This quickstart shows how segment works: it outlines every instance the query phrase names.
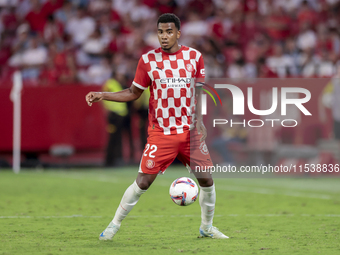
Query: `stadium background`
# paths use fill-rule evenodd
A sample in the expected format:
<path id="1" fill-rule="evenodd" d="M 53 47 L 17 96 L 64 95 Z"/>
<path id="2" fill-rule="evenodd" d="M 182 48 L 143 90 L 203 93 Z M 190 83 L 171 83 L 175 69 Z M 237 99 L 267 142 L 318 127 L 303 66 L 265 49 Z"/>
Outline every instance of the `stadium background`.
<path id="1" fill-rule="evenodd" d="M 2 119 L 0 127 L 0 157 L 4 166 L 11 162 L 13 107 L 9 98 L 13 72 L 18 69 L 22 71 L 24 86 L 22 97 L 22 150 L 28 158 L 38 159 L 42 162 L 85 165 L 102 165 L 107 141 L 106 113 L 100 103 L 88 108 L 83 97 L 88 91 L 101 89 L 113 70 L 124 77 L 123 87 L 130 86 L 139 57 L 149 50 L 159 46 L 155 30 L 157 18 L 161 13 L 172 12 L 179 16 L 182 23 L 180 43 L 196 48 L 203 53 L 207 79 L 222 78 L 240 79 L 269 78 L 321 78 L 318 83 L 309 85 L 314 94 L 321 95 L 329 77 L 334 75 L 339 64 L 340 48 L 339 25 L 340 19 L 338 15 L 340 4 L 337 0 L 310 1 L 292 0 L 288 1 L 250 0 L 239 1 L 233 0 L 192 1 L 188 0 L 146 0 L 142 1 L 78 0 L 69 1 L 57 0 L 0 0 L 0 21 L 0 106 Z M 338 157 L 337 145 L 332 138 L 332 125 L 330 110 L 328 122 L 323 123 L 315 117 L 315 123 L 302 123 L 301 129 L 277 129 L 268 143 L 288 144 L 294 147 L 308 145 L 327 153 L 329 157 Z M 141 152 L 139 117 L 132 105 L 130 110 L 133 144 L 129 146 L 128 135 L 124 134 L 123 155 L 126 163 L 138 163 Z M 51 147 L 65 144 L 74 148 L 76 153 L 67 159 L 50 156 Z M 248 144 L 231 146 L 240 158 L 249 148 L 249 141 L 254 140 L 249 133 Z M 312 105 L 318 104 L 319 97 L 312 96 Z M 320 156 L 312 151 L 311 156 Z"/>
<path id="2" fill-rule="evenodd" d="M 132 150 L 125 131 L 123 152 L 125 163 L 133 166 L 102 168 L 107 140 L 106 113 L 101 103 L 88 107 L 85 101 L 86 92 L 93 90 L 100 91 L 113 70 L 124 78 L 123 86 L 130 86 L 138 60 L 142 53 L 159 46 L 155 32 L 157 16 L 162 13 L 175 12 L 182 20 L 182 34 L 180 43 L 195 47 L 203 53 L 207 76 L 212 83 L 217 79 L 232 79 L 244 91 L 249 84 L 254 87 L 254 103 L 257 108 L 262 101 L 260 96 L 273 86 L 288 86 L 308 87 L 313 96 L 306 108 L 314 113 L 311 118 L 305 119 L 298 128 L 271 130 L 260 128 L 258 132 L 239 130 L 241 137 L 247 136 L 246 142 L 229 144 L 236 163 L 253 165 L 260 164 L 281 155 L 275 163 L 303 164 L 307 162 L 336 162 L 339 153 L 338 144 L 333 138 L 331 111 L 327 110 L 327 121 L 321 121 L 317 105 L 326 85 L 335 72 L 340 55 L 339 22 L 339 0 L 239 0 L 143 0 L 71 0 L 0 0 L 0 254 L 178 254 L 340 254 L 339 178 L 321 178 L 335 176 L 316 173 L 309 176 L 319 178 L 256 178 L 252 175 L 241 176 L 246 178 L 215 178 L 217 198 L 214 225 L 231 238 L 226 241 L 197 238 L 200 221 L 200 207 L 198 202 L 186 207 L 175 206 L 169 197 L 169 187 L 175 178 L 189 174 L 182 165 L 173 166 L 157 179 L 124 221 L 120 230 L 112 242 L 100 242 L 97 237 L 110 221 L 125 190 L 136 178 L 137 165 L 141 155 L 140 120 L 136 104 L 130 113 L 134 142 Z M 10 171 L 13 127 L 13 104 L 10 100 L 13 71 L 22 70 L 24 81 L 22 96 L 22 166 L 35 168 L 23 169 L 18 176 Z M 207 124 L 214 115 L 229 119 L 230 95 L 218 91 L 223 100 L 223 107 L 214 105 L 208 96 Z M 216 141 L 222 141 L 224 136 L 209 127 L 208 143 L 215 162 L 225 162 Z M 50 153 L 55 145 L 64 150 L 75 148 L 75 153 L 70 157 L 54 156 Z"/>

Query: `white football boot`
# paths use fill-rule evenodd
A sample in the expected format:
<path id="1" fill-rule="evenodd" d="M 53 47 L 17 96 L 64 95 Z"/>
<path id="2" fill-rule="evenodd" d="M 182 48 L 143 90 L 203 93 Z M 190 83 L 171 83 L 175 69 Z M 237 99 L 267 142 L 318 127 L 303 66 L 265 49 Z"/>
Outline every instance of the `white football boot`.
<path id="1" fill-rule="evenodd" d="M 229 237 L 225 235 L 216 228 L 217 227 L 211 226 L 202 226 L 202 224 L 199 230 L 200 234 L 199 238 L 200 237 L 209 237 L 215 239 L 228 239 Z"/>
<path id="2" fill-rule="evenodd" d="M 100 240 L 112 240 L 112 239 L 114 236 L 118 231 L 120 227 L 119 225 L 115 225 L 114 223 L 110 222 L 110 223 L 106 229 L 100 234 L 99 239 Z"/>

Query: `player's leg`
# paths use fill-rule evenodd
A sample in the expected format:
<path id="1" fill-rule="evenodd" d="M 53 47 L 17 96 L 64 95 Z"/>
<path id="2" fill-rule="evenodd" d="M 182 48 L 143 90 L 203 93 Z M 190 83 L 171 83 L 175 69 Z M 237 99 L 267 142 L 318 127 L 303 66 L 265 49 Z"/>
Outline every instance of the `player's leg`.
<path id="1" fill-rule="evenodd" d="M 100 240 L 110 240 L 116 234 L 120 227 L 122 221 L 137 203 L 141 195 L 148 189 L 159 173 L 163 173 L 175 158 L 177 154 L 176 146 L 172 145 L 177 141 L 171 137 L 167 137 L 156 135 L 149 135 L 147 144 L 145 146 L 139 169 L 138 175 L 134 183 L 128 187 L 124 194 L 120 204 L 118 207 L 114 217 L 112 221 L 99 237 Z"/>
<path id="2" fill-rule="evenodd" d="M 128 187 L 123 196 L 119 206 L 112 221 L 115 225 L 120 225 L 123 220 L 132 209 L 137 203 L 141 195 L 146 192 L 146 191 L 150 186 L 157 176 L 157 174 L 150 174 L 138 173 L 138 175 L 135 181 Z"/>
<path id="3" fill-rule="evenodd" d="M 193 170 L 192 172 L 195 176 L 199 184 L 200 188 L 199 202 L 201 207 L 201 216 L 200 237 L 209 237 L 219 239 L 224 239 L 229 238 L 216 228 L 217 227 L 212 226 L 215 208 L 216 199 L 216 195 L 214 182 L 211 173 L 208 171 L 195 171 L 197 165 L 199 168 L 196 169 L 206 169 L 205 167 L 212 166 L 212 163 L 209 152 L 205 143 L 199 141 L 199 136 L 196 135 L 194 138 L 193 134 L 190 138 L 188 145 L 184 146 L 180 153 L 179 158 L 185 165 L 188 164 Z"/>
<path id="4" fill-rule="evenodd" d="M 209 237 L 217 239 L 225 239 L 230 238 L 225 235 L 215 227 L 213 225 L 213 219 L 215 210 L 216 198 L 216 194 L 214 182 L 210 172 L 200 173 L 194 172 L 198 182 L 199 182 L 200 190 L 199 201 L 201 208 L 201 223 L 199 231 L 200 233 L 200 237 Z"/>
<path id="5" fill-rule="evenodd" d="M 141 195 L 146 192 L 146 191 L 150 186 L 157 176 L 157 174 L 151 174 L 139 173 L 136 179 L 126 190 L 116 211 L 115 215 L 113 219 L 105 230 L 100 234 L 99 239 L 102 240 L 111 240 L 118 231 L 122 222 L 128 214 L 133 208 L 137 203 Z"/>
<path id="6" fill-rule="evenodd" d="M 201 225 L 199 231 L 201 237 L 209 237 L 219 239 L 224 239 L 229 238 L 221 232 L 215 227 L 211 224 L 213 224 L 214 210 L 215 212 L 216 197 L 215 186 L 210 172 L 198 173 L 194 171 L 193 172 L 196 177 L 200 187 L 199 201 L 201 208 Z"/>
<path id="7" fill-rule="evenodd" d="M 201 225 L 204 226 L 211 226 L 213 222 L 214 213 L 215 209 L 216 197 L 215 186 L 211 175 L 209 172 L 203 173 L 197 173 L 193 172 L 199 184 L 200 188 L 199 202 L 201 207 Z"/>

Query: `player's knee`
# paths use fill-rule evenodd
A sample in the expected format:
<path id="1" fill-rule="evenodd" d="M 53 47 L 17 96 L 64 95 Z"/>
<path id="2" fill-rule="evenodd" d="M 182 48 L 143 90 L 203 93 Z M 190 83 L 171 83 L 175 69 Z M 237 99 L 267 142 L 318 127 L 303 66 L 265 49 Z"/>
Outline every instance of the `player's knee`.
<path id="1" fill-rule="evenodd" d="M 152 175 L 148 174 L 145 174 L 139 173 L 136 179 L 136 182 L 140 189 L 145 190 L 147 190 L 151 185 L 155 179 L 157 175 L 157 174 Z"/>
<path id="2" fill-rule="evenodd" d="M 138 176 L 136 180 L 136 182 L 140 189 L 145 190 L 147 190 L 151 185 L 153 181 L 149 176 L 144 176 L 142 177 Z"/>
<path id="3" fill-rule="evenodd" d="M 136 182 L 138 186 L 141 190 L 147 190 L 150 186 L 149 182 L 148 182 L 144 180 L 139 180 L 141 181 L 136 180 Z"/>
<path id="4" fill-rule="evenodd" d="M 214 183 L 212 178 L 200 178 L 199 180 L 198 178 L 199 185 L 202 187 L 209 187 L 213 185 L 213 183 Z"/>

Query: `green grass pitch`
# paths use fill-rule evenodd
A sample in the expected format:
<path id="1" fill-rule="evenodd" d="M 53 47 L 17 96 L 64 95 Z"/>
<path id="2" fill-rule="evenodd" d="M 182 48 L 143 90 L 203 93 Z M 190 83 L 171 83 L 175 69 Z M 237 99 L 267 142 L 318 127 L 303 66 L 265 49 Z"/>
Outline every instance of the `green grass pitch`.
<path id="1" fill-rule="evenodd" d="M 340 254 L 340 179 L 282 179 L 234 179 L 215 179 L 217 196 L 214 225 L 231 238 L 226 240 L 218 240 L 197 238 L 200 221 L 200 209 L 198 201 L 187 207 L 179 207 L 172 202 L 168 194 L 169 186 L 174 179 L 183 176 L 190 176 L 184 167 L 170 167 L 163 176 L 159 176 L 149 190 L 143 196 L 122 224 L 121 229 L 112 241 L 99 241 L 98 236 L 111 220 L 125 190 L 135 179 L 138 170 L 135 168 L 70 170 L 24 171 L 17 175 L 8 170 L 0 171 L 0 254 L 122 254 L 300 254 Z"/>

